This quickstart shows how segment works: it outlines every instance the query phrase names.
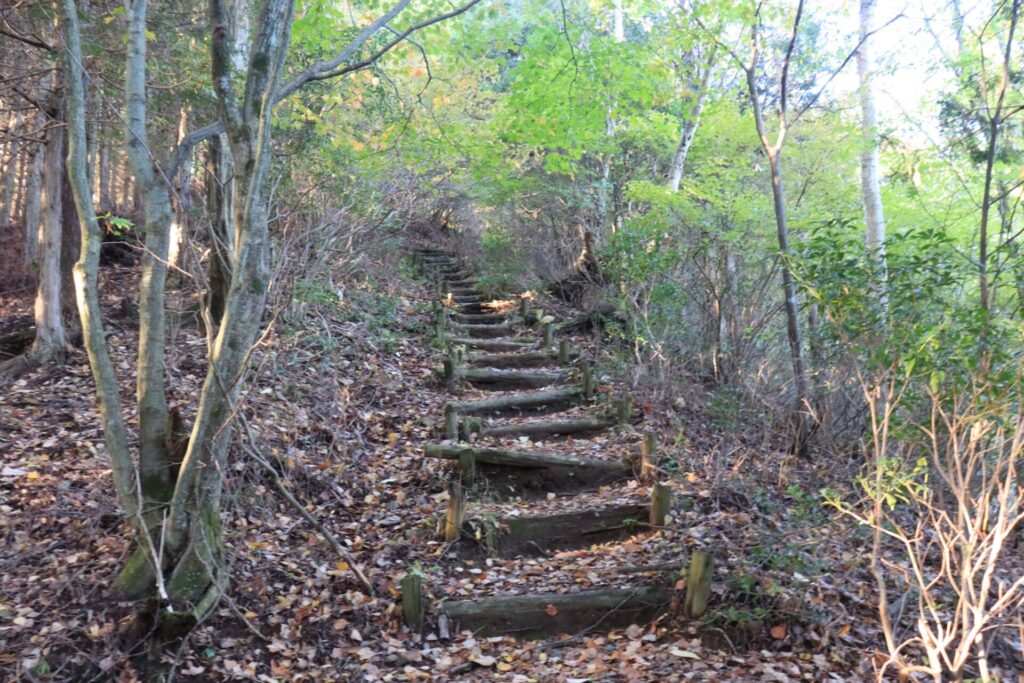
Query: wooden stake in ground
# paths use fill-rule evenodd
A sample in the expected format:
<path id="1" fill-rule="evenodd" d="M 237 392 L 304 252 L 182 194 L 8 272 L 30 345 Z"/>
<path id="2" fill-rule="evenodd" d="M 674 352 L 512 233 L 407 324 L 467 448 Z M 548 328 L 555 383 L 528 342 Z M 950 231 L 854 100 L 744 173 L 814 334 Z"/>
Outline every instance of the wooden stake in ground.
<path id="1" fill-rule="evenodd" d="M 651 526 L 658 527 L 663 527 L 672 502 L 672 490 L 663 484 L 659 483 L 653 486 L 652 493 L 649 522 Z"/>
<path id="2" fill-rule="evenodd" d="M 705 613 L 710 595 L 713 567 L 713 558 L 709 553 L 701 551 L 695 551 L 691 558 L 686 585 L 686 593 L 684 603 L 684 613 L 691 618 L 699 618 Z"/>
<path id="3" fill-rule="evenodd" d="M 559 362 L 563 364 L 568 364 L 570 357 L 570 349 L 568 340 L 564 339 L 559 341 L 558 358 Z"/>
<path id="4" fill-rule="evenodd" d="M 593 369 L 590 362 L 584 362 L 582 367 L 583 381 L 583 395 L 585 399 L 589 399 L 593 397 L 594 392 Z"/>
<path id="5" fill-rule="evenodd" d="M 455 481 L 451 483 L 449 490 L 449 498 L 444 533 L 445 541 L 450 542 L 460 539 L 465 507 L 465 493 L 460 482 Z"/>
<path id="6" fill-rule="evenodd" d="M 641 447 L 640 478 L 645 481 L 649 481 L 654 474 L 657 468 L 656 462 L 657 452 L 657 446 L 655 434 L 647 432 L 643 436 Z"/>
<path id="7" fill-rule="evenodd" d="M 459 453 L 458 460 L 462 487 L 467 488 L 471 487 L 475 484 L 476 468 L 476 461 L 475 456 L 472 451 L 464 451 Z"/>
<path id="8" fill-rule="evenodd" d="M 546 350 L 551 350 L 554 342 L 554 322 L 549 322 L 544 325 L 543 332 L 543 348 Z"/>
<path id="9" fill-rule="evenodd" d="M 615 402 L 616 418 L 619 424 L 627 424 L 632 417 L 633 407 L 632 397 L 628 395 L 617 398 Z"/>
<path id="10" fill-rule="evenodd" d="M 456 409 L 451 405 L 447 405 L 445 409 L 445 437 L 454 441 L 459 441 L 459 415 Z"/>
<path id="11" fill-rule="evenodd" d="M 520 315 L 523 319 L 524 323 L 528 321 L 528 317 L 530 312 L 529 299 L 524 296 L 520 300 Z"/>
<path id="12" fill-rule="evenodd" d="M 403 617 L 406 625 L 413 629 L 418 630 L 422 628 L 423 619 L 425 608 L 423 590 L 423 578 L 419 573 L 411 572 L 401 579 L 401 594 Z"/>

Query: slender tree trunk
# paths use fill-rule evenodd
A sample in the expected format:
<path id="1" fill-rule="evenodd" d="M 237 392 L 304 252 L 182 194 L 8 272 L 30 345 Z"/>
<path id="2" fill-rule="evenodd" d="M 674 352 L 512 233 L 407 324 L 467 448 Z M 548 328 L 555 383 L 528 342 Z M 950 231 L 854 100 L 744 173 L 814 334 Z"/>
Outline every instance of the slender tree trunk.
<path id="1" fill-rule="evenodd" d="M 12 140 L 7 147 L 6 162 L 4 173 L 2 193 L 0 197 L 0 224 L 6 225 L 13 222 L 14 208 L 15 186 L 18 159 L 20 155 L 21 143 Z M 19 132 L 20 118 L 15 123 L 11 131 L 15 135 Z"/>
<path id="2" fill-rule="evenodd" d="M 112 210 L 111 191 L 110 193 L 111 183 L 110 144 L 103 135 L 101 140 L 96 141 L 100 148 L 99 189 L 99 203 L 101 211 L 108 211 Z M 103 129 L 100 127 L 101 135 Z"/>
<path id="3" fill-rule="evenodd" d="M 872 65 L 870 52 L 871 34 L 874 22 L 875 0 L 860 0 L 860 28 L 861 44 L 856 56 L 860 86 L 860 97 L 862 116 L 862 130 L 863 146 L 860 163 L 862 196 L 866 228 L 865 242 L 867 250 L 875 265 L 875 279 L 873 286 L 883 311 L 887 309 L 888 304 L 886 292 L 887 272 L 885 248 L 886 230 L 879 176 L 879 138 L 874 87 L 871 75 Z"/>
<path id="4" fill-rule="evenodd" d="M 690 109 L 684 122 L 680 140 L 673 158 L 669 174 L 669 187 L 674 193 L 678 191 L 685 170 L 685 166 L 689 151 L 698 128 L 708 92 L 708 86 L 714 66 L 717 49 L 717 44 L 711 51 L 698 83 L 690 82 Z"/>
<path id="5" fill-rule="evenodd" d="M 37 291 L 34 310 L 36 336 L 28 356 L 32 362 L 41 363 L 62 357 L 66 340 L 62 316 L 61 293 L 62 211 L 65 133 L 63 126 L 55 125 L 49 128 L 45 144 L 42 183 L 41 216 L 38 226 L 39 232 L 37 240 L 40 251 Z M 60 104 L 60 96 L 55 88 L 53 99 L 52 117 L 54 121 L 63 121 L 63 108 Z"/>
<path id="6" fill-rule="evenodd" d="M 172 473 L 165 446 L 169 413 L 165 392 L 165 294 L 170 225 L 174 217 L 167 182 L 158 174 L 148 145 L 147 126 L 148 109 L 146 92 L 148 0 L 127 0 L 128 35 L 125 86 L 127 106 L 126 144 L 128 157 L 142 202 L 145 251 L 142 260 L 139 300 L 139 346 L 137 364 L 137 393 L 139 429 L 141 485 L 145 497 L 154 504 L 148 507 L 152 512 L 151 525 L 159 522 L 160 504 L 169 499 L 173 486 Z"/>
<path id="7" fill-rule="evenodd" d="M 33 264 L 37 260 L 39 251 L 38 247 L 39 241 L 43 168 L 44 160 L 44 144 L 36 144 L 33 149 L 26 186 L 25 229 L 24 260 L 26 264 Z"/>
<path id="8" fill-rule="evenodd" d="M 210 219 L 210 255 L 207 272 L 208 286 L 207 302 L 210 318 L 214 328 L 211 332 L 215 334 L 223 316 L 231 278 L 233 247 L 233 231 L 230 227 L 229 175 L 230 171 L 229 151 L 226 147 L 226 136 L 220 135 L 211 139 L 208 144 L 208 156 L 206 185 L 207 213 Z"/>
<path id="9" fill-rule="evenodd" d="M 1021 0 L 1013 0 L 1010 12 L 1010 22 L 1003 56 L 1001 80 L 994 109 L 989 119 L 988 139 L 986 157 L 984 188 L 981 207 L 981 214 L 979 234 L 979 249 L 978 266 L 980 306 L 987 318 L 990 314 L 992 303 L 989 288 L 989 255 L 988 250 L 989 246 L 988 225 L 992 199 L 991 195 L 994 169 L 997 153 L 998 141 L 1006 93 L 1009 86 L 1011 74 L 1011 61 L 1014 35 L 1018 19 Z"/>
<path id="10" fill-rule="evenodd" d="M 76 0 L 62 0 L 62 20 L 65 31 L 68 140 L 67 167 L 82 235 L 79 258 L 74 268 L 75 289 L 85 346 L 95 384 L 99 412 L 102 419 L 105 439 L 116 495 L 129 521 L 136 530 L 141 544 L 149 548 L 148 535 L 141 519 L 140 504 L 135 487 L 135 470 L 128 444 L 116 375 L 106 344 L 98 293 L 99 256 L 103 236 L 94 213 L 86 153 L 85 92 L 81 67 L 82 57 Z"/>
<path id="11" fill-rule="evenodd" d="M 22 146 L 18 161 L 18 167 L 16 175 L 16 181 L 15 196 L 13 202 L 13 208 L 11 216 L 11 223 L 16 224 L 24 218 L 27 178 L 31 161 L 31 153 L 25 150 L 30 146 L 27 144 Z"/>
<path id="12" fill-rule="evenodd" d="M 792 251 L 790 243 L 784 191 L 781 158 L 780 151 L 769 155 L 772 184 L 774 212 L 776 217 L 777 235 L 782 261 L 781 268 L 785 309 L 787 317 L 787 333 L 793 369 L 799 411 L 806 410 L 809 397 L 809 391 L 803 354 L 803 345 L 795 281 L 790 266 Z"/>

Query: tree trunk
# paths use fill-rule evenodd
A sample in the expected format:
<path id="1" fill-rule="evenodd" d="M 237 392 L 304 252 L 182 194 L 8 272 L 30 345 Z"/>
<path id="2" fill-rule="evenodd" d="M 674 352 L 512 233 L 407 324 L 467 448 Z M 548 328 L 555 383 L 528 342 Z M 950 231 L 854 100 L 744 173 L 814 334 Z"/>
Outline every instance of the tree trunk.
<path id="1" fill-rule="evenodd" d="M 110 143 L 104 138 L 97 141 L 100 149 L 99 176 L 99 209 L 104 212 L 113 210 L 110 188 L 111 190 L 111 183 Z"/>
<path id="2" fill-rule="evenodd" d="M 25 240 L 23 254 L 25 263 L 31 265 L 37 260 L 39 252 L 39 238 L 42 195 L 42 185 L 44 158 L 44 145 L 38 143 L 33 150 L 30 165 L 26 186 L 25 225 Z"/>
<path id="3" fill-rule="evenodd" d="M 210 255 L 207 269 L 208 291 L 206 299 L 211 321 L 214 327 L 211 333 L 215 334 L 224 313 L 226 300 L 231 280 L 232 246 L 233 232 L 230 228 L 230 162 L 225 135 L 219 135 L 211 139 L 208 144 L 208 157 L 206 185 L 207 212 L 210 222 Z"/>
<path id="4" fill-rule="evenodd" d="M 806 410 L 809 394 L 803 355 L 803 345 L 795 281 L 790 266 L 792 252 L 790 244 L 782 175 L 781 152 L 770 155 L 770 164 L 772 183 L 774 209 L 776 220 L 778 241 L 782 260 L 781 269 L 787 321 L 787 335 L 793 367 L 797 404 L 796 409 L 800 413 Z M 804 435 L 804 425 L 800 424 L 800 436 Z"/>
<path id="5" fill-rule="evenodd" d="M 870 54 L 870 34 L 873 29 L 875 0 L 860 0 L 860 28 L 861 44 L 856 57 L 860 84 L 863 148 L 861 155 L 861 186 L 866 228 L 865 244 L 875 267 L 875 277 L 873 286 L 883 311 L 887 308 L 886 284 L 887 276 L 885 245 L 886 230 L 879 178 L 879 139 L 874 87 L 871 75 L 872 64 Z"/>
<path id="6" fill-rule="evenodd" d="M 1001 78 L 995 106 L 988 123 L 988 138 L 987 143 L 984 188 L 981 207 L 978 266 L 980 307 L 988 317 L 993 303 L 990 291 L 988 269 L 989 245 L 988 226 L 992 200 L 992 185 L 998 145 L 998 141 L 1006 93 L 1010 85 L 1011 71 L 1011 60 L 1014 36 L 1019 14 L 1020 0 L 1013 0 L 1010 12 L 1010 21 L 1007 38 L 1003 54 Z"/>
<path id="7" fill-rule="evenodd" d="M 713 70 L 715 57 L 717 52 L 717 46 L 712 49 L 698 84 L 692 81 L 688 85 L 692 93 L 690 98 L 691 106 L 684 123 L 679 143 L 675 152 L 669 174 L 669 187 L 674 192 L 678 192 L 685 169 L 686 159 L 699 125 L 707 95 L 709 81 Z"/>
<path id="8" fill-rule="evenodd" d="M 29 359 L 34 362 L 43 363 L 63 355 L 65 343 L 65 333 L 61 311 L 61 292 L 62 210 L 64 164 L 65 128 L 59 124 L 49 128 L 43 153 L 41 212 L 38 228 L 39 262 L 37 291 L 34 310 L 36 336 L 29 354 Z M 53 120 L 59 122 L 63 121 L 63 108 L 60 104 L 60 96 L 54 88 L 54 103 L 51 111 Z"/>
<path id="9" fill-rule="evenodd" d="M 155 504 L 146 506 L 151 512 L 149 522 L 155 526 L 160 520 L 160 505 L 169 499 L 173 487 L 172 470 L 165 447 L 169 414 L 165 393 L 165 293 L 170 226 L 173 216 L 169 189 L 155 168 L 148 142 L 147 125 L 148 110 L 146 89 L 148 0 L 130 0 L 127 4 L 128 34 L 125 86 L 127 107 L 126 145 L 128 157 L 142 201 L 144 242 L 139 295 L 139 345 L 137 361 L 137 392 L 140 451 L 139 455 L 141 484 L 144 497 Z"/>

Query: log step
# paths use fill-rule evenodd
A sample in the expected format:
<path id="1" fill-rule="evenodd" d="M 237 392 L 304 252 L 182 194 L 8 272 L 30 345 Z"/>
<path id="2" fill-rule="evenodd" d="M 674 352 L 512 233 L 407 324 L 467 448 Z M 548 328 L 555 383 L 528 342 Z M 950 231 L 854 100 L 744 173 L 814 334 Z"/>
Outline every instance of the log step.
<path id="1" fill-rule="evenodd" d="M 467 363 L 471 364 L 496 368 L 521 368 L 542 366 L 558 362 L 558 353 L 554 351 L 540 350 L 521 353 L 499 354 L 468 354 L 465 359 Z M 570 358 L 579 355 L 574 353 Z"/>
<path id="2" fill-rule="evenodd" d="M 602 632 L 635 624 L 647 623 L 665 611 L 672 596 L 672 589 L 666 585 L 581 591 L 574 593 L 556 593 L 494 597 L 477 600 L 445 601 L 440 606 L 442 612 L 461 629 L 467 629 L 482 637 L 513 635 L 527 639 L 535 639 L 562 634 L 575 634 L 599 628 Z"/>
<path id="3" fill-rule="evenodd" d="M 515 436 L 541 437 L 546 436 L 561 436 L 600 431 L 616 425 L 616 419 L 609 417 L 601 418 L 588 418 L 569 420 L 537 421 L 513 424 L 484 425 L 480 432 L 480 436 L 504 437 Z"/>
<path id="4" fill-rule="evenodd" d="M 575 404 L 582 400 L 582 390 L 577 387 L 569 387 L 560 389 L 518 393 L 506 396 L 451 403 L 448 405 L 461 415 L 481 415 L 506 413 L 510 411 L 519 411 Z"/>
<path id="5" fill-rule="evenodd" d="M 477 464 L 504 467 L 531 469 L 570 468 L 603 470 L 610 472 L 628 474 L 632 471 L 623 463 L 556 454 L 540 451 L 521 451 L 448 444 L 427 444 L 424 448 L 424 456 L 457 461 L 461 455 L 471 455 Z"/>
<path id="6" fill-rule="evenodd" d="M 448 340 L 454 344 L 477 349 L 491 351 L 513 351 L 524 350 L 536 347 L 538 342 L 536 339 L 519 340 L 497 339 L 486 339 L 463 337 L 453 337 Z"/>
<path id="7" fill-rule="evenodd" d="M 513 333 L 512 327 L 507 324 L 453 324 L 452 329 L 454 332 L 471 337 L 478 338 L 498 338 L 507 336 Z"/>
<path id="8" fill-rule="evenodd" d="M 459 376 L 466 381 L 476 385 L 483 385 L 482 387 L 496 390 L 515 387 L 528 387 L 539 388 L 565 382 L 569 376 L 566 371 L 547 371 L 516 369 L 463 369 L 459 371 Z"/>
<path id="9" fill-rule="evenodd" d="M 577 511 L 554 515 L 521 517 L 507 517 L 499 519 L 469 519 L 463 525 L 463 539 L 479 538 L 479 543 L 489 552 L 504 557 L 512 557 L 524 555 L 542 555 L 549 551 L 589 547 L 596 544 L 625 539 L 646 528 L 650 512 L 649 505 L 632 504 Z"/>
<path id="10" fill-rule="evenodd" d="M 476 478 L 486 480 L 488 494 L 499 498 L 512 497 L 523 499 L 545 498 L 552 490 L 566 493 L 592 490 L 629 479 L 633 476 L 633 468 L 625 463 L 562 455 L 539 451 L 519 451 L 476 447 L 463 444 L 429 444 L 424 449 L 424 456 L 454 460 L 471 458 Z"/>
<path id="11" fill-rule="evenodd" d="M 495 312 L 493 313 L 482 313 L 478 314 L 456 313 L 452 313 L 452 320 L 457 323 L 479 324 L 484 323 L 500 323 L 508 320 L 508 314 L 501 312 Z"/>

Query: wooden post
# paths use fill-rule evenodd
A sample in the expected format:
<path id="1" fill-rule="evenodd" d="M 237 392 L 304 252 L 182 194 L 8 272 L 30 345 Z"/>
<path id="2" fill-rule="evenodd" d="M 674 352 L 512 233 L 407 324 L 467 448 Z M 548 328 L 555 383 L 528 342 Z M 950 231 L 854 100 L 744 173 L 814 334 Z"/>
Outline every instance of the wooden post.
<path id="1" fill-rule="evenodd" d="M 657 468 L 656 462 L 657 452 L 656 436 L 649 432 L 644 434 L 641 446 L 640 479 L 648 482 Z"/>
<path id="2" fill-rule="evenodd" d="M 441 293 L 442 297 L 447 298 L 450 292 L 450 287 L 449 283 L 446 279 L 441 282 Z"/>
<path id="3" fill-rule="evenodd" d="M 713 570 L 713 558 L 709 553 L 702 551 L 695 551 L 691 558 L 686 584 L 686 591 L 684 603 L 684 613 L 691 618 L 699 618 L 705 613 L 710 595 Z"/>
<path id="4" fill-rule="evenodd" d="M 561 364 L 567 364 L 569 361 L 570 352 L 569 343 L 567 339 L 561 339 L 559 342 L 558 359 Z"/>
<path id="5" fill-rule="evenodd" d="M 672 502 L 672 490 L 663 484 L 659 483 L 654 485 L 652 492 L 649 520 L 650 525 L 656 527 L 663 527 Z"/>
<path id="6" fill-rule="evenodd" d="M 632 416 L 633 405 L 631 396 L 627 394 L 627 395 L 617 398 L 615 402 L 616 417 L 618 422 L 621 424 L 627 424 Z"/>
<path id="7" fill-rule="evenodd" d="M 525 296 L 520 297 L 520 315 L 525 323 L 528 319 L 530 307 L 529 304 L 529 299 Z"/>
<path id="8" fill-rule="evenodd" d="M 593 397 L 594 391 L 593 372 L 593 368 L 590 362 L 584 362 L 582 367 L 583 379 L 583 395 L 585 399 L 589 399 Z"/>
<path id="9" fill-rule="evenodd" d="M 465 495 L 462 485 L 457 481 L 453 481 L 450 486 L 449 491 L 450 499 L 449 497 L 444 533 L 445 541 L 451 542 L 460 538 L 465 506 Z"/>
<path id="10" fill-rule="evenodd" d="M 553 348 L 554 338 L 554 322 L 549 322 L 544 325 L 543 332 L 543 342 L 545 350 L 550 350 Z"/>
<path id="11" fill-rule="evenodd" d="M 445 409 L 445 438 L 457 441 L 459 440 L 459 415 L 456 409 L 451 405 L 447 405 Z"/>
<path id="12" fill-rule="evenodd" d="M 461 478 L 461 483 L 464 488 L 469 488 L 473 486 L 475 482 L 476 466 L 476 460 L 475 455 L 471 452 L 465 451 L 459 454 L 458 460 Z"/>
<path id="13" fill-rule="evenodd" d="M 403 617 L 406 625 L 418 631 L 422 628 L 424 612 L 423 578 L 420 574 L 413 572 L 404 576 L 400 581 Z"/>
<path id="14" fill-rule="evenodd" d="M 457 373 L 457 369 L 454 362 L 451 358 L 445 358 L 443 361 L 443 377 L 446 382 L 450 383 L 455 380 Z"/>
<path id="15" fill-rule="evenodd" d="M 437 341 L 443 344 L 445 340 L 446 317 L 446 313 L 443 306 L 438 306 L 435 315 L 435 329 Z"/>

